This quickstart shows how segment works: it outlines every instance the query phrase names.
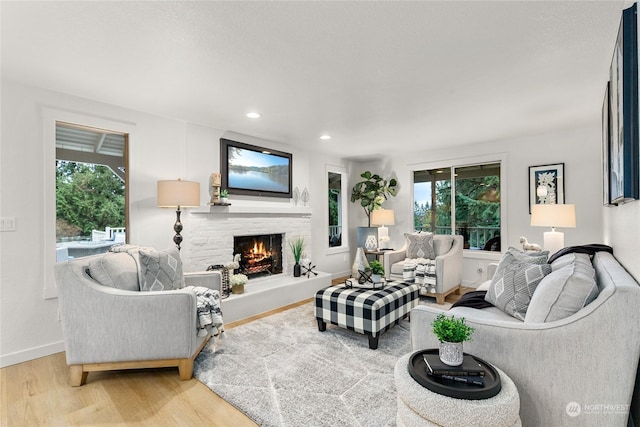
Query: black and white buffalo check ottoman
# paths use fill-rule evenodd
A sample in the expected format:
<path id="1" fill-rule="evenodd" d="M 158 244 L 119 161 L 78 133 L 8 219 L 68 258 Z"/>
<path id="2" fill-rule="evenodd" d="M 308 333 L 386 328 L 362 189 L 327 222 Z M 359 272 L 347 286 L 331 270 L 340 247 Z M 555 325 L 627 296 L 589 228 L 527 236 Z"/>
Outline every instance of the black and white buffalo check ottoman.
<path id="1" fill-rule="evenodd" d="M 326 331 L 326 323 L 330 323 L 368 336 L 370 349 L 377 349 L 379 335 L 396 324 L 402 319 L 408 316 L 412 308 L 418 304 L 420 285 L 398 282 L 391 282 L 381 289 L 346 288 L 342 286 L 333 286 L 317 291 L 315 298 L 315 311 L 319 331 Z"/>

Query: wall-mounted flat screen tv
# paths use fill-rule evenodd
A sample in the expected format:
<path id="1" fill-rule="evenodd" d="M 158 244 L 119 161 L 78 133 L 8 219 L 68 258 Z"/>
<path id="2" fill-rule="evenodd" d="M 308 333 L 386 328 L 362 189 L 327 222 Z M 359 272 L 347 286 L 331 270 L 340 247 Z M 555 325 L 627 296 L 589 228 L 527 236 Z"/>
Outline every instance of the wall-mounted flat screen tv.
<path id="1" fill-rule="evenodd" d="M 292 191 L 292 154 L 221 138 L 220 143 L 220 152 L 222 187 L 227 189 L 230 194 L 235 194 L 261 196 L 290 198 Z"/>

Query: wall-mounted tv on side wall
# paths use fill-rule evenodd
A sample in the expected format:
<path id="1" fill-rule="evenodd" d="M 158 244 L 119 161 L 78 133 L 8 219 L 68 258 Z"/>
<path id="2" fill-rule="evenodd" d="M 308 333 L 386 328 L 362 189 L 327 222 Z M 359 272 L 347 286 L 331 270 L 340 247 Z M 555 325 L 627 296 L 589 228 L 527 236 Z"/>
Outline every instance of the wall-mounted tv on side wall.
<path id="1" fill-rule="evenodd" d="M 230 194 L 291 198 L 292 188 L 292 154 L 221 138 L 220 143 L 220 167 L 222 178 L 222 188 L 226 188 Z"/>

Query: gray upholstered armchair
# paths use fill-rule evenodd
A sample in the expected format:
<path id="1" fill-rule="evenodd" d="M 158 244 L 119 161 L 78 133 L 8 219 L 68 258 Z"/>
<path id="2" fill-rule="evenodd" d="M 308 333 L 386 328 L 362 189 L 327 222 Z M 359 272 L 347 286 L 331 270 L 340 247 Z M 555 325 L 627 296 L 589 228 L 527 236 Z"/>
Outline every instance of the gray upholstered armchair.
<path id="1" fill-rule="evenodd" d="M 444 304 L 445 297 L 454 292 L 460 292 L 462 270 L 463 250 L 463 236 L 457 235 L 433 235 L 433 247 L 436 271 L 436 286 L 434 294 L 425 290 L 421 290 L 421 295 L 434 296 L 438 304 Z M 384 255 L 384 259 L 385 273 L 387 280 L 402 280 L 405 267 L 405 260 L 412 255 L 408 252 L 409 242 L 405 241 L 404 247 L 396 251 L 387 251 Z"/>
<path id="2" fill-rule="evenodd" d="M 111 253 L 66 261 L 55 265 L 56 284 L 59 290 L 60 312 L 64 337 L 67 363 L 70 368 L 70 382 L 72 386 L 80 386 L 86 381 L 88 372 L 110 370 L 168 367 L 177 366 L 181 379 L 186 380 L 192 377 L 194 359 L 211 336 L 212 327 L 198 327 L 196 294 L 189 289 L 139 291 L 140 263 L 126 253 Z M 204 272 L 184 275 L 184 284 L 221 290 L 221 274 L 217 272 Z M 183 276 L 180 265 L 179 277 L 181 284 Z"/>

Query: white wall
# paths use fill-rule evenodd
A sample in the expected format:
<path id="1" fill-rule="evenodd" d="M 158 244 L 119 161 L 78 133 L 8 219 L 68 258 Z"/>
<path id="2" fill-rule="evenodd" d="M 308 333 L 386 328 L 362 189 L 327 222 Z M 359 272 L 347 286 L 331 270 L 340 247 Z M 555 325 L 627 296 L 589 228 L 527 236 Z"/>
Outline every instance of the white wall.
<path id="1" fill-rule="evenodd" d="M 564 229 L 566 246 L 598 242 L 602 242 L 602 191 L 600 157 L 600 125 L 596 125 L 568 131 L 450 148 L 388 157 L 376 162 L 353 165 L 354 172 L 370 169 L 374 172 L 382 173 L 384 177 L 396 176 L 399 181 L 399 194 L 385 203 L 385 208 L 395 209 L 395 225 L 390 227 L 391 247 L 400 247 L 403 242 L 403 233 L 412 229 L 413 219 L 412 205 L 411 172 L 419 164 L 444 162 L 462 158 L 471 160 L 480 157 L 485 158 L 493 153 L 496 157 L 505 156 L 506 178 L 506 192 L 501 195 L 502 204 L 506 204 L 506 217 L 502 219 L 506 224 L 506 246 L 520 247 L 519 238 L 523 234 L 531 242 L 542 243 L 544 228 L 530 227 L 528 176 L 528 166 L 558 163 L 565 163 L 565 202 L 576 204 L 577 225 L 576 229 Z M 463 284 L 472 286 L 485 279 L 485 275 L 477 272 L 478 267 L 499 258 L 499 254 L 485 256 L 466 251 L 463 269 Z"/>
<path id="2" fill-rule="evenodd" d="M 310 189 L 313 222 L 323 209 L 325 198 L 324 171 L 324 162 L 340 163 L 340 159 L 314 155 L 311 151 L 295 150 L 285 145 L 172 119 L 152 115 L 2 80 L 0 167 L 0 216 L 16 217 L 17 231 L 0 233 L 0 367 L 63 351 L 61 326 L 58 320 L 58 299 L 43 299 L 44 284 L 52 277 L 52 270 L 45 268 L 45 254 L 51 253 L 55 259 L 55 246 L 45 250 L 45 234 L 54 226 L 51 218 L 55 219 L 55 205 L 45 206 L 45 159 L 44 116 L 57 113 L 83 117 L 99 122 L 120 123 L 130 131 L 129 162 L 130 197 L 130 229 L 128 233 L 130 243 L 165 248 L 172 245 L 175 210 L 156 208 L 156 180 L 181 178 L 201 182 L 201 201 L 205 206 L 209 199 L 208 179 L 211 173 L 219 170 L 219 140 L 221 136 L 293 152 L 294 158 L 294 186 Z M 316 249 L 315 245 L 324 240 L 326 226 L 313 226 L 312 245 L 318 268 L 329 272 L 346 270 L 342 263 Z M 290 200 L 262 199 L 236 197 L 233 204 L 270 205 L 289 204 Z M 182 216 L 185 229 L 185 240 L 182 246 L 187 246 L 191 216 L 187 213 Z M 45 212 L 49 212 L 50 219 L 45 219 Z"/>
<path id="3" fill-rule="evenodd" d="M 630 274 L 634 277 L 636 281 L 640 282 L 640 201 L 635 201 L 620 206 L 603 208 L 604 214 L 604 243 L 613 247 L 615 256 L 625 267 Z"/>

